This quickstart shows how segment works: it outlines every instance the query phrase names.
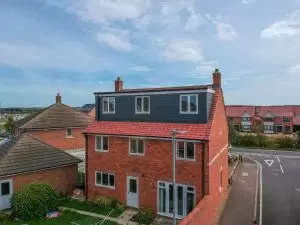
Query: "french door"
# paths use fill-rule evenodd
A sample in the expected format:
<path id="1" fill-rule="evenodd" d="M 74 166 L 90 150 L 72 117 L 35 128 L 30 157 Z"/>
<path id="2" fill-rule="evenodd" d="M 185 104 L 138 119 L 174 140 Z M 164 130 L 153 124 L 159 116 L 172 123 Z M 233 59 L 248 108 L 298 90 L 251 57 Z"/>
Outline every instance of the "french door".
<path id="1" fill-rule="evenodd" d="M 192 186 L 177 184 L 176 185 L 176 200 L 175 198 L 176 203 L 175 207 L 176 217 L 178 218 L 182 218 L 189 214 L 195 206 L 195 188 Z M 172 216 L 174 211 L 173 206 L 173 194 L 174 188 L 172 183 L 165 182 L 159 181 L 158 184 L 158 213 L 161 214 L 168 216 Z"/>

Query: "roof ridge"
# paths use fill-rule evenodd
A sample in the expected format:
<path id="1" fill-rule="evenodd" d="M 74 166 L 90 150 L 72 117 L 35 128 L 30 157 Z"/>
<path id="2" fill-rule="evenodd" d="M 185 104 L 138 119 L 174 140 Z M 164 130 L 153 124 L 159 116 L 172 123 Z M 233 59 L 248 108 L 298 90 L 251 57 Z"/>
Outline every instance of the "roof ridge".
<path id="1" fill-rule="evenodd" d="M 54 150 L 62 153 L 74 158 L 75 160 L 76 158 L 79 162 L 83 161 L 79 159 L 72 155 L 68 153 L 63 150 L 57 148 L 53 146 L 38 138 L 28 133 L 27 133 L 23 135 L 26 135 L 46 145 L 50 147 Z"/>
<path id="2" fill-rule="evenodd" d="M 72 110 L 81 114 L 90 118 L 92 118 L 92 117 L 85 113 L 79 110 L 75 109 L 72 107 L 62 103 L 58 103 L 56 104 L 61 104 L 63 106 Z"/>
<path id="3" fill-rule="evenodd" d="M 10 140 L 6 142 L 1 145 L 0 144 L 0 148 L 3 147 L 7 146 L 11 144 L 12 144 L 6 152 L 4 152 L 3 156 L 0 157 L 0 161 L 3 160 L 14 147 L 18 142 L 20 139 L 22 135 L 18 137 L 14 137 L 13 139 L 8 139 Z"/>
<path id="4" fill-rule="evenodd" d="M 34 120 L 35 120 L 39 117 L 44 113 L 54 106 L 56 105 L 54 104 L 51 105 L 47 107 L 35 116 L 35 117 L 28 121 L 19 128 L 25 129 L 24 128 L 26 125 Z"/>

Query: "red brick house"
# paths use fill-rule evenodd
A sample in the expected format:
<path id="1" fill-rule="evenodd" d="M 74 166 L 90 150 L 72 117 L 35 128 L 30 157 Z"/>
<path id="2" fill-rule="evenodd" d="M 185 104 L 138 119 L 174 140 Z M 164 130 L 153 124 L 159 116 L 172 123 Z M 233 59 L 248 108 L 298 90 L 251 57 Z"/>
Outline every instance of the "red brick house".
<path id="1" fill-rule="evenodd" d="M 20 136 L 12 138 L 4 143 L 0 144 L 0 210 L 9 208 L 11 207 L 10 202 L 13 193 L 21 188 L 26 184 L 36 182 L 41 182 L 50 184 L 59 192 L 71 194 L 75 186 L 77 177 L 77 164 L 81 162 L 79 159 L 49 145 L 29 134 L 21 134 Z"/>
<path id="2" fill-rule="evenodd" d="M 253 106 L 226 106 L 226 115 L 231 123 L 235 126 L 236 129 L 240 131 L 251 131 L 253 126 L 255 123 L 255 107 Z"/>
<path id="3" fill-rule="evenodd" d="M 84 136 L 82 133 L 84 130 L 92 120 L 93 118 L 88 116 L 87 114 L 76 110 L 62 103 L 62 97 L 57 93 L 55 104 L 52 105 L 40 112 L 34 113 L 23 119 L 16 121 L 14 125 L 14 132 L 16 136 L 17 136 L 23 133 L 27 133 L 58 149 L 60 149 L 72 154 L 81 159 L 84 160 L 85 154 L 85 141 Z M 80 170 L 84 170 L 84 163 L 80 163 Z"/>
<path id="4" fill-rule="evenodd" d="M 113 197 L 123 202 L 129 207 L 138 208 L 147 208 L 158 214 L 165 216 L 171 216 L 173 211 L 173 194 L 174 188 L 172 184 L 172 144 L 170 132 L 174 129 L 186 131 L 186 133 L 176 135 L 176 184 L 177 198 L 176 215 L 179 220 L 186 216 L 205 199 L 211 204 L 205 210 L 210 210 L 210 216 L 206 218 L 198 218 L 196 224 L 213 219 L 226 194 L 228 175 L 228 129 L 221 83 L 221 74 L 217 69 L 213 74 L 213 85 L 172 87 L 144 89 L 124 89 L 122 80 L 118 78 L 115 82 L 115 91 L 109 92 L 95 93 L 96 99 L 96 120 L 85 130 L 86 142 L 86 199 L 93 199 L 103 195 Z"/>

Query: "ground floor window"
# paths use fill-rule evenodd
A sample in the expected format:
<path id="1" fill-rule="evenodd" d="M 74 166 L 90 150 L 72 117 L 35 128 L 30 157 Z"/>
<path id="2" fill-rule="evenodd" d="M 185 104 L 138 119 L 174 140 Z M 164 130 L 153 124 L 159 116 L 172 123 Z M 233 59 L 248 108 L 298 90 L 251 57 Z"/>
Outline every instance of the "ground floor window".
<path id="1" fill-rule="evenodd" d="M 274 131 L 274 126 L 270 125 L 264 125 L 264 130 L 267 131 Z"/>
<path id="2" fill-rule="evenodd" d="M 242 130 L 245 131 L 251 131 L 251 125 L 242 125 Z"/>
<path id="3" fill-rule="evenodd" d="M 114 188 L 115 186 L 115 175 L 113 174 L 102 172 L 98 172 L 97 170 L 96 175 L 96 184 L 97 186 L 101 186 L 110 188 Z"/>
<path id="4" fill-rule="evenodd" d="M 291 132 L 290 126 L 284 126 L 284 132 L 288 133 Z"/>
<path id="5" fill-rule="evenodd" d="M 192 211 L 195 206 L 195 197 L 196 199 L 195 191 L 195 187 L 186 185 L 177 184 L 176 187 L 176 204 L 175 211 L 178 218 L 183 217 L 187 215 Z M 159 213 L 171 216 L 173 213 L 173 194 L 174 188 L 172 183 L 164 182 L 159 180 L 158 185 L 158 211 Z"/>

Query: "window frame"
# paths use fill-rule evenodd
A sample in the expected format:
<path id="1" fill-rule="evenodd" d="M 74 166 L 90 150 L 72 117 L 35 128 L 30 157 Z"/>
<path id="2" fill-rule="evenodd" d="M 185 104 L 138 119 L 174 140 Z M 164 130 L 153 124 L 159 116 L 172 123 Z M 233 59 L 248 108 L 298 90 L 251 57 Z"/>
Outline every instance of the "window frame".
<path id="1" fill-rule="evenodd" d="M 150 96 L 135 96 L 135 114 L 150 114 Z M 149 99 L 149 102 L 148 111 L 144 111 L 144 99 L 147 98 Z M 140 112 L 137 111 L 137 99 L 140 98 L 141 98 L 141 107 L 142 111 Z"/>
<path id="2" fill-rule="evenodd" d="M 145 146 L 145 139 L 143 138 L 129 138 L 129 149 L 128 148 L 129 152 L 129 155 L 144 156 L 146 151 L 145 148 L 146 144 Z M 142 140 L 143 142 L 143 153 L 133 153 L 130 151 L 131 149 L 131 140 L 134 140 L 137 148 L 138 146 L 137 147 L 138 143 L 138 140 Z"/>
<path id="3" fill-rule="evenodd" d="M 109 137 L 105 135 L 96 135 L 95 138 L 95 151 L 98 152 L 108 152 L 109 150 Z M 104 150 L 103 147 L 103 138 L 106 137 L 107 139 L 107 146 L 108 144 L 107 150 Z M 100 137 L 101 139 L 101 145 L 100 143 L 101 149 L 98 149 L 97 146 L 97 138 Z"/>
<path id="4" fill-rule="evenodd" d="M 198 114 L 198 106 L 199 108 L 198 100 L 198 94 L 182 94 L 179 96 L 180 100 L 180 114 Z M 190 107 L 190 97 L 192 96 L 196 96 L 196 110 L 195 112 L 191 112 Z M 186 97 L 188 98 L 187 103 L 187 109 L 186 113 L 185 111 L 182 111 L 182 97 Z"/>
<path id="5" fill-rule="evenodd" d="M 194 161 L 196 161 L 196 143 L 191 141 L 177 140 L 176 141 L 175 145 L 176 155 L 176 160 Z M 192 143 L 194 147 L 194 157 L 192 158 L 187 158 L 187 143 Z M 182 158 L 183 157 L 178 157 L 178 155 L 179 147 L 178 149 L 179 144 L 177 143 L 182 142 L 184 143 L 184 157 Z"/>
<path id="6" fill-rule="evenodd" d="M 69 138 L 73 138 L 73 129 L 68 127 L 66 129 L 66 137 Z M 68 135 L 68 130 L 71 130 L 71 135 Z"/>
<path id="7" fill-rule="evenodd" d="M 288 117 L 283 117 L 283 122 L 288 123 L 290 123 L 291 119 Z"/>
<path id="8" fill-rule="evenodd" d="M 116 177 L 114 173 L 106 172 L 95 171 L 95 186 L 100 187 L 108 188 L 111 189 L 115 189 L 116 183 Z M 107 174 L 108 176 L 108 185 L 104 185 L 103 182 L 103 174 Z M 97 174 L 100 173 L 101 173 L 101 184 L 97 183 Z M 113 176 L 114 178 L 114 184 L 113 186 L 109 185 L 110 181 L 110 176 Z"/>
<path id="9" fill-rule="evenodd" d="M 116 106 L 115 101 L 115 97 L 108 96 L 104 96 L 103 98 L 102 96 L 102 114 L 115 114 L 115 108 Z M 110 100 L 109 99 L 113 99 L 114 110 L 112 111 L 109 110 L 109 104 Z M 108 107 L 108 111 L 105 111 L 104 108 L 104 103 L 105 99 L 108 99 Z"/>

